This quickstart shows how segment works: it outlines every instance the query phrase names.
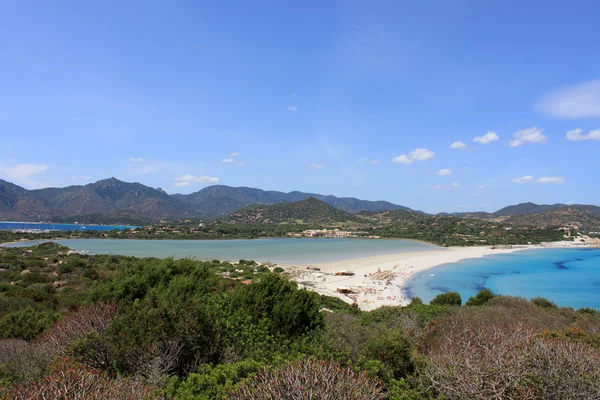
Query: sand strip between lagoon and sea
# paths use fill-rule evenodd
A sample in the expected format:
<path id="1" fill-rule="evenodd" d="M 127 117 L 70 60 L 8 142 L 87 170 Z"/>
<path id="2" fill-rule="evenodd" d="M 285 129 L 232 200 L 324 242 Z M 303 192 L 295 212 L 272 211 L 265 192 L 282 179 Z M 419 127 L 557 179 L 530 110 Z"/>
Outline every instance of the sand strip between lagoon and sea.
<path id="1" fill-rule="evenodd" d="M 299 266 L 291 265 L 279 265 L 291 274 L 293 278 L 300 286 L 323 294 L 340 298 L 349 303 L 355 303 L 363 310 L 371 310 L 386 305 L 395 306 L 408 304 L 410 300 L 403 295 L 402 289 L 412 275 L 443 264 L 453 263 L 466 259 L 483 257 L 495 254 L 505 254 L 523 250 L 561 247 L 578 248 L 587 247 L 587 244 L 570 242 L 555 242 L 539 245 L 529 245 L 502 247 L 479 246 L 475 247 L 456 247 L 442 248 L 438 250 L 382 255 L 338 261 Z"/>

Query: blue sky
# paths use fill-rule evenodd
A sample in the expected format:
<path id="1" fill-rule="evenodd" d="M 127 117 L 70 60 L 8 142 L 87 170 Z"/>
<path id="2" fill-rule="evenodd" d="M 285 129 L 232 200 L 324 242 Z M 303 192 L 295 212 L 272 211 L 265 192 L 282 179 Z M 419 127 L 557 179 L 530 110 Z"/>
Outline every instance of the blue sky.
<path id="1" fill-rule="evenodd" d="M 430 212 L 497 209 L 520 201 L 600 204 L 600 45 L 597 28 L 600 3 L 593 1 L 294 1 L 209 1 L 45 2 L 8 0 L 0 5 L 0 177 L 28 188 L 84 184 L 112 176 L 161 188 L 171 193 L 191 193 L 213 183 L 287 191 L 296 190 L 389 201 Z"/>

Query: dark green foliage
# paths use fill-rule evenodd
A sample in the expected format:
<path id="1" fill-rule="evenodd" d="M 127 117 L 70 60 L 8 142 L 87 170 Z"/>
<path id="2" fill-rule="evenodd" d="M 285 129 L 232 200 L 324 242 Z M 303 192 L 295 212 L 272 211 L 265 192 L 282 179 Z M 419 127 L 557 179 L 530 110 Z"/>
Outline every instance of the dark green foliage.
<path id="1" fill-rule="evenodd" d="M 304 290 L 297 290 L 297 284 L 275 274 L 262 275 L 260 280 L 235 292 L 232 298 L 232 305 L 234 309 L 244 310 L 257 320 L 268 319 L 275 331 L 282 332 L 289 336 L 297 336 L 309 332 L 322 326 L 323 320 L 320 311 L 320 299 L 318 294 Z"/>
<path id="2" fill-rule="evenodd" d="M 73 265 L 69 264 L 63 264 L 59 265 L 58 269 L 61 274 L 67 274 L 73 272 L 75 268 L 74 267 Z"/>
<path id="3" fill-rule="evenodd" d="M 382 365 L 380 375 L 384 375 L 387 380 L 403 378 L 413 371 L 414 367 L 411 354 L 412 348 L 403 331 L 399 330 L 389 330 L 382 333 L 371 338 L 366 344 L 363 357 L 379 361 Z"/>
<path id="4" fill-rule="evenodd" d="M 462 300 L 460 294 L 456 292 L 448 292 L 437 295 L 434 299 L 433 298 L 430 302 L 431 305 L 440 305 L 459 306 L 462 304 Z"/>
<path id="5" fill-rule="evenodd" d="M 36 337 L 52 324 L 59 316 L 52 312 L 38 310 L 32 307 L 28 307 L 4 315 L 0 320 L 0 338 L 18 338 L 26 340 L 30 340 Z"/>
<path id="6" fill-rule="evenodd" d="M 539 307 L 546 308 L 557 308 L 556 304 L 553 302 L 545 298 L 541 297 L 535 297 L 537 298 L 532 298 L 530 301 L 534 304 Z"/>
<path id="7" fill-rule="evenodd" d="M 166 390 L 167 395 L 171 396 L 180 400 L 208 400 L 225 398 L 229 390 L 245 379 L 251 377 L 260 372 L 265 368 L 264 364 L 255 361 L 251 359 L 213 366 L 205 364 L 200 367 L 197 372 L 188 375 L 186 379 L 182 380 L 175 378 L 169 384 Z"/>
<path id="8" fill-rule="evenodd" d="M 486 289 L 479 291 L 476 295 L 469 298 L 469 300 L 464 304 L 467 306 L 480 306 L 485 304 L 495 296 L 491 290 L 489 289 Z"/>

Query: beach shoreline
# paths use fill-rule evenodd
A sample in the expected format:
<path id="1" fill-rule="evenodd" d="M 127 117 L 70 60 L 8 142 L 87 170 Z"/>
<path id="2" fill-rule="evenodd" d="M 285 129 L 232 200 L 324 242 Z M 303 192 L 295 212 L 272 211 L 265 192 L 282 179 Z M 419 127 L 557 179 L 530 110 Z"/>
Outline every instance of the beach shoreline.
<path id="1" fill-rule="evenodd" d="M 381 255 L 330 262 L 299 266 L 280 264 L 300 286 L 321 294 L 339 298 L 349 303 L 356 303 L 359 308 L 366 311 L 383 306 L 405 306 L 411 302 L 404 295 L 403 290 L 412 276 L 438 266 L 457 262 L 467 259 L 478 258 L 498 254 L 507 254 L 519 251 L 550 248 L 589 248 L 598 247 L 598 243 L 592 244 L 581 242 L 564 241 L 533 245 L 453 247 L 443 248 L 436 250 Z"/>

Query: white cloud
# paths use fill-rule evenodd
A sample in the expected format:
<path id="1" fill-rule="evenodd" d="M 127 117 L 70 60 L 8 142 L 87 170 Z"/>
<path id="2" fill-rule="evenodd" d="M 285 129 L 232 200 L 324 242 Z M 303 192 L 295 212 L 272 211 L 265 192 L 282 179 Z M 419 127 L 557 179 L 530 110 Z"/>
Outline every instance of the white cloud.
<path id="1" fill-rule="evenodd" d="M 564 184 L 566 181 L 566 179 L 562 177 L 541 177 L 536 180 L 537 183 L 548 184 Z"/>
<path id="2" fill-rule="evenodd" d="M 540 144 L 544 144 L 548 138 L 543 134 L 542 129 L 535 127 L 531 127 L 526 129 L 515 132 L 512 136 L 516 139 L 510 141 L 509 145 L 512 147 L 519 147 L 526 143 Z"/>
<path id="3" fill-rule="evenodd" d="M 17 164 L 13 166 L 8 166 L 0 165 L 0 177 L 9 181 L 22 185 L 26 185 L 30 187 L 40 188 L 48 185 L 31 178 L 35 176 L 42 174 L 48 169 L 48 165 L 38 164 Z"/>
<path id="4" fill-rule="evenodd" d="M 442 169 L 437 172 L 438 177 L 439 176 L 446 176 L 451 175 L 452 171 L 449 169 Z"/>
<path id="5" fill-rule="evenodd" d="M 570 141 L 575 141 L 596 140 L 600 140 L 600 129 L 595 130 L 591 131 L 587 134 L 582 134 L 582 129 L 573 129 L 575 130 L 568 131 L 566 134 L 566 139 Z"/>
<path id="6" fill-rule="evenodd" d="M 480 190 L 486 189 L 489 189 L 493 186 L 486 184 L 482 184 L 484 185 L 480 185 L 476 188 Z"/>
<path id="7" fill-rule="evenodd" d="M 236 164 L 240 165 L 244 165 L 246 163 L 243 161 L 241 161 Z"/>
<path id="8" fill-rule="evenodd" d="M 453 149 L 463 150 L 467 149 L 467 145 L 463 142 L 459 140 L 454 142 L 450 145 L 450 148 Z"/>
<path id="9" fill-rule="evenodd" d="M 297 106 L 288 106 L 287 109 L 288 111 L 293 112 L 297 112 L 298 109 Z"/>
<path id="10" fill-rule="evenodd" d="M 191 183 L 189 182 L 177 182 L 173 183 L 173 186 L 178 187 L 187 187 L 191 186 Z"/>
<path id="11" fill-rule="evenodd" d="M 231 158 L 227 159 L 222 159 L 221 162 L 226 163 L 232 163 L 234 160 Z"/>
<path id="12" fill-rule="evenodd" d="M 206 175 L 196 176 L 188 174 L 184 175 L 175 177 L 175 181 L 173 185 L 178 187 L 182 187 L 191 186 L 192 183 L 206 184 L 210 184 L 219 182 L 219 178 L 215 177 L 205 176 Z"/>
<path id="13" fill-rule="evenodd" d="M 428 150 L 423 148 L 420 148 L 413 151 L 407 155 L 394 156 L 392 159 L 392 163 L 406 164 L 410 164 L 416 161 L 425 161 L 432 158 L 434 156 L 434 152 Z"/>
<path id="14" fill-rule="evenodd" d="M 130 158 L 129 161 L 132 162 L 142 162 L 143 160 L 143 158 Z"/>
<path id="15" fill-rule="evenodd" d="M 573 119 L 593 117 L 600 117 L 600 80 L 594 80 L 564 87 L 551 92 L 544 96 L 537 104 L 537 109 L 549 116 L 556 118 Z"/>
<path id="16" fill-rule="evenodd" d="M 457 183 L 453 183 L 452 184 L 444 185 L 440 184 L 434 185 L 430 185 L 426 187 L 436 190 L 456 190 L 460 188 L 462 186 L 461 185 Z"/>
<path id="17" fill-rule="evenodd" d="M 320 164 L 312 164 L 308 166 L 309 169 L 316 170 L 324 168 L 324 165 Z"/>
<path id="18" fill-rule="evenodd" d="M 494 132 L 490 131 L 488 131 L 488 133 L 482 136 L 474 137 L 473 142 L 484 144 L 488 144 L 499 140 L 499 136 Z"/>
<path id="19" fill-rule="evenodd" d="M 521 177 L 515 178 L 514 177 L 513 182 L 520 184 L 533 183 L 535 180 L 533 176 L 525 176 Z"/>
<path id="20" fill-rule="evenodd" d="M 242 155 L 238 152 L 233 152 L 229 155 L 232 157 L 236 157 Z"/>
<path id="21" fill-rule="evenodd" d="M 75 180 L 89 180 L 92 178 L 88 176 L 72 176 L 72 179 Z"/>
<path id="22" fill-rule="evenodd" d="M 548 184 L 562 184 L 566 183 L 566 179 L 562 177 L 541 177 L 536 179 L 532 176 L 524 176 L 513 179 L 513 182 L 520 184 L 529 184 L 533 183 Z"/>

